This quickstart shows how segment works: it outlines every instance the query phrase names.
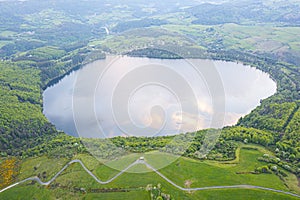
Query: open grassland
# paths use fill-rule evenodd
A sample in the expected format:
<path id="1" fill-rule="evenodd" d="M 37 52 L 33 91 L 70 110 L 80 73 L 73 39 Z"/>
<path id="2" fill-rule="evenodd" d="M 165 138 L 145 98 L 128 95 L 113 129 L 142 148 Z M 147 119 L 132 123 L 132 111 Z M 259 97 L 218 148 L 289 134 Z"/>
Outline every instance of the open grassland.
<path id="1" fill-rule="evenodd" d="M 257 52 L 263 54 L 265 53 L 270 54 L 289 53 L 297 55 L 300 51 L 300 44 L 298 36 L 300 29 L 299 27 L 275 27 L 271 25 L 252 26 L 250 25 L 226 24 L 222 25 L 196 25 L 192 24 L 188 25 L 183 25 L 179 23 L 171 23 L 157 27 L 153 27 L 145 29 L 133 29 L 117 35 L 110 35 L 104 39 L 91 41 L 89 45 L 99 45 L 109 49 L 114 53 L 119 54 L 123 54 L 135 49 L 139 49 L 147 47 L 156 47 L 174 45 L 196 47 L 202 49 L 216 48 L 241 50 L 249 52 Z"/>
<path id="2" fill-rule="evenodd" d="M 236 160 L 228 162 L 204 161 L 198 161 L 187 158 L 181 158 L 159 171 L 180 186 L 184 187 L 186 182 L 190 182 L 190 188 L 221 185 L 219 186 L 230 185 L 247 184 L 273 188 L 277 189 L 286 190 L 289 188 L 299 193 L 300 191 L 298 187 L 296 178 L 293 174 L 289 174 L 285 183 L 277 176 L 274 174 L 253 174 L 254 170 L 258 167 L 265 165 L 267 163 L 260 162 L 256 159 L 266 153 L 272 153 L 260 147 L 248 144 L 247 149 L 243 148 L 239 149 L 240 153 Z M 165 164 L 161 162 L 166 162 L 166 157 L 161 154 L 155 154 L 149 154 L 144 156 L 150 164 L 158 168 Z"/>
<path id="3" fill-rule="evenodd" d="M 9 200 L 22 199 L 27 196 L 30 199 L 41 199 L 45 200 L 58 199 L 83 199 L 87 200 L 94 199 L 113 199 L 111 200 L 128 199 L 136 200 L 145 199 L 150 199 L 150 195 L 147 191 L 143 190 L 134 190 L 127 192 L 121 192 L 99 193 L 89 193 L 85 194 L 79 193 L 69 192 L 62 189 L 57 189 L 53 190 L 38 186 L 34 185 L 26 185 L 22 186 L 19 186 L 13 190 L 7 191 L 0 198 L 4 200 Z M 211 199 L 220 200 L 238 200 L 243 199 L 247 200 L 258 199 L 265 199 L 288 200 L 294 200 L 298 199 L 298 198 L 285 195 L 281 194 L 276 194 L 272 192 L 267 192 L 259 190 L 235 189 L 220 189 L 222 190 L 205 191 L 201 191 L 190 193 L 177 192 L 178 196 L 174 199 L 200 199 L 207 200 Z"/>
<path id="4" fill-rule="evenodd" d="M 298 198 L 280 194 L 276 194 L 272 192 L 267 192 L 259 190 L 254 190 L 234 189 L 227 189 L 223 190 L 205 191 L 200 191 L 193 194 L 194 199 L 208 200 L 212 199 L 217 200 L 237 200 L 244 199 L 242 200 L 263 199 L 270 199 L 283 200 L 294 199 L 298 199 Z"/>
<path id="5" fill-rule="evenodd" d="M 167 30 L 174 31 L 188 36 L 201 44 L 205 46 L 204 44 L 208 45 L 212 42 L 214 42 L 219 39 L 222 39 L 222 45 L 225 45 L 227 47 L 237 49 L 243 49 L 249 51 L 273 52 L 287 50 L 295 51 L 300 52 L 300 44 L 298 35 L 300 28 L 298 27 L 275 27 L 271 25 L 257 26 L 241 25 L 235 24 L 213 25 L 187 25 L 189 26 L 178 24 L 169 24 L 162 26 Z"/>
<path id="6" fill-rule="evenodd" d="M 41 199 L 54 199 L 58 198 L 65 199 L 91 199 L 102 198 L 117 199 L 130 197 L 132 199 L 150 199 L 150 193 L 146 191 L 146 187 L 150 184 L 154 185 L 161 184 L 163 193 L 169 194 L 176 199 L 241 199 L 282 199 L 296 199 L 296 198 L 282 194 L 267 191 L 244 189 L 230 189 L 212 190 L 192 192 L 186 192 L 179 190 L 173 186 L 142 164 L 136 165 L 109 184 L 103 185 L 98 183 L 84 171 L 80 164 L 76 163 L 69 166 L 53 183 L 46 187 L 40 186 L 36 183 L 27 182 L 0 194 L 0 199 L 21 199 L 25 196 Z M 254 185 L 289 191 L 297 192 L 297 180 L 292 174 L 288 174 L 285 183 L 274 174 L 250 174 L 256 168 L 265 164 L 256 159 L 265 153 L 269 153 L 269 151 L 259 146 L 253 145 L 242 145 L 237 152 L 237 158 L 232 161 L 223 162 L 209 161 L 200 161 L 182 157 L 177 159 L 171 155 L 158 152 L 150 152 L 143 155 L 148 163 L 157 169 L 166 166 L 159 171 L 171 180 L 180 186 L 188 188 L 245 184 Z M 134 154 L 126 156 L 118 160 L 100 162 L 93 157 L 85 154 L 80 154 L 73 158 L 81 159 L 90 170 L 100 179 L 105 181 L 113 177 L 119 172 L 117 169 L 123 169 L 143 154 Z M 58 171 L 68 161 L 64 159 L 49 159 L 45 157 L 27 159 L 22 164 L 19 179 L 41 174 L 46 174 L 45 180 L 47 180 Z M 101 162 L 107 163 L 104 166 Z"/>
<path id="7" fill-rule="evenodd" d="M 46 181 L 50 180 L 68 161 L 66 158 L 56 159 L 50 159 L 44 156 L 40 157 L 28 159 L 24 160 L 20 169 L 20 173 L 18 177 L 19 181 L 29 177 L 36 176 L 40 175 L 41 180 Z"/>

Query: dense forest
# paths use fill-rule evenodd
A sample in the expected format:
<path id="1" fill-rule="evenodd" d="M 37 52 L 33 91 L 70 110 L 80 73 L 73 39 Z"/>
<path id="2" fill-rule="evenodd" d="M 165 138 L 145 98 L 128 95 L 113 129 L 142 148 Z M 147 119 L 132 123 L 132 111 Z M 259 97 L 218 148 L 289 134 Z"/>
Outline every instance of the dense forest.
<path id="1" fill-rule="evenodd" d="M 0 65 L 1 74 L 0 79 L 1 90 L 0 88 L 0 114 L 0 139 L 1 143 L 0 148 L 2 156 L 11 155 L 18 155 L 21 151 L 37 145 L 44 141 L 48 136 L 56 133 L 54 126 L 50 124 L 42 113 L 42 104 L 40 82 L 40 71 L 31 68 L 23 69 L 11 63 L 2 63 Z M 41 137 L 45 135 L 45 138 Z"/>

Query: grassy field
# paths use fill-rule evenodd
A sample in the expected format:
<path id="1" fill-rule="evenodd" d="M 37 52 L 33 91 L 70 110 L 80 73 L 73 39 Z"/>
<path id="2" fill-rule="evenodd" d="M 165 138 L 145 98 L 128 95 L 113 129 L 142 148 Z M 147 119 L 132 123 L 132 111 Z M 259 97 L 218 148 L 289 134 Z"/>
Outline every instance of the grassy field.
<path id="1" fill-rule="evenodd" d="M 36 176 L 41 173 L 46 172 L 46 178 L 41 177 L 41 180 L 46 181 L 50 180 L 66 163 L 67 165 L 68 160 L 63 158 L 59 159 L 48 159 L 48 158 L 44 156 L 45 157 L 41 157 L 29 159 L 24 160 L 21 166 L 20 173 L 18 177 L 19 181 L 29 177 Z"/>
<path id="2" fill-rule="evenodd" d="M 155 185 L 161 183 L 163 192 L 169 194 L 176 199 L 273 199 L 297 199 L 289 196 L 266 191 L 242 189 L 232 189 L 212 190 L 192 192 L 184 192 L 177 189 L 142 164 L 135 166 L 112 182 L 106 185 L 100 185 L 81 168 L 80 164 L 75 163 L 65 170 L 50 186 L 46 187 L 40 186 L 36 183 L 25 183 L 0 194 L 0 199 L 22 199 L 23 196 L 40 199 L 95 199 L 99 198 L 106 199 L 118 199 L 122 198 L 139 199 L 149 199 L 151 194 L 144 189 L 150 184 Z M 170 163 L 172 163 L 159 171 L 179 186 L 192 188 L 197 187 L 248 184 L 272 188 L 286 191 L 293 190 L 300 193 L 296 177 L 290 173 L 285 184 L 274 174 L 250 174 L 255 168 L 265 164 L 256 160 L 264 153 L 270 153 L 260 146 L 249 145 L 239 148 L 237 159 L 229 162 L 201 161 L 195 160 L 188 158 L 182 158 L 177 159 L 173 156 L 156 152 L 150 152 L 143 155 L 148 163 L 156 168 L 160 168 Z M 101 161 L 107 163 L 104 165 L 89 155 L 78 155 L 74 158 L 82 160 L 86 165 L 99 179 L 104 180 L 111 178 L 118 173 L 119 168 L 124 168 L 142 155 L 140 154 L 133 154 L 114 161 Z M 19 180 L 41 173 L 46 172 L 47 176 L 44 180 L 47 180 L 55 174 L 67 161 L 66 159 L 50 159 L 43 157 L 41 158 L 27 159 L 22 163 Z M 105 192 L 93 193 L 92 190 L 99 189 L 106 190 L 111 188 L 125 189 L 129 192 Z M 83 188 L 87 192 L 78 191 L 78 188 Z M 237 172 L 242 172 L 246 174 L 237 174 Z"/>
<path id="3" fill-rule="evenodd" d="M 193 195 L 196 199 L 207 200 L 211 199 L 218 200 L 218 199 L 223 200 L 239 200 L 241 199 L 246 200 L 250 200 L 254 199 L 261 200 L 266 199 L 264 200 L 271 199 L 282 200 L 295 199 L 299 199 L 295 197 L 291 197 L 286 195 L 276 194 L 272 192 L 267 192 L 259 190 L 253 190 L 235 189 L 227 190 L 229 189 L 226 190 L 222 190 L 206 191 L 197 192 Z"/>
<path id="4" fill-rule="evenodd" d="M 139 190 L 127 192 L 105 193 L 87 193 L 87 194 L 67 192 L 61 189 L 51 190 L 43 187 L 32 185 L 28 186 L 19 186 L 13 190 L 5 192 L 5 195 L 1 196 L 1 199 L 6 200 L 20 200 L 25 198 L 23 197 L 28 197 L 25 199 L 41 199 L 45 200 L 56 199 L 83 199 L 87 200 L 94 199 L 110 199 L 114 200 L 123 199 L 129 199 L 136 200 L 145 199 L 150 199 L 150 195 L 147 191 Z M 276 194 L 272 192 L 267 192 L 259 190 L 232 189 L 227 189 L 225 190 L 201 191 L 192 193 L 188 193 L 180 195 L 177 199 L 195 199 L 208 200 L 212 199 L 217 200 L 238 200 L 243 199 L 247 200 L 258 199 L 265 199 L 288 200 L 293 200 L 298 198 L 285 195 L 281 194 Z M 16 193 L 18 194 L 16 198 Z"/>
<path id="5" fill-rule="evenodd" d="M 196 44 L 187 37 L 172 30 L 159 27 L 150 27 L 152 28 L 139 29 L 135 29 L 124 32 L 122 34 L 109 36 L 104 40 L 94 40 L 89 43 L 91 45 L 100 45 L 108 48 L 115 54 L 121 54 L 126 53 L 135 49 L 139 49 L 147 47 L 159 47 L 165 45 L 176 45 L 188 47 Z M 197 48 L 201 48 L 198 45 Z"/>
<path id="6" fill-rule="evenodd" d="M 174 25 L 167 25 L 165 28 L 176 31 L 181 33 L 193 35 L 202 40 L 205 39 L 207 43 L 214 40 L 214 37 L 222 38 L 225 45 L 231 48 L 243 49 L 255 51 L 267 52 L 286 51 L 288 50 L 300 52 L 300 44 L 298 39 L 299 27 L 276 27 L 268 25 L 262 26 L 249 26 L 233 24 L 225 24 L 220 26 L 214 26 L 192 25 L 188 26 Z M 207 28 L 212 28 L 215 30 L 211 32 L 207 32 Z"/>
<path id="7" fill-rule="evenodd" d="M 226 48 L 250 51 L 255 52 L 266 52 L 270 53 L 285 52 L 300 52 L 300 43 L 298 39 L 299 27 L 275 27 L 271 25 L 254 26 L 233 24 L 215 25 L 206 25 L 182 24 L 175 18 L 170 20 L 167 15 L 166 17 L 158 17 L 158 19 L 163 19 L 167 18 L 171 21 L 174 20 L 174 22 L 160 27 L 153 27 L 146 30 L 150 35 L 145 34 L 145 31 L 139 30 L 132 30 L 116 36 L 108 36 L 105 40 L 99 41 L 95 40 L 90 43 L 92 45 L 103 45 L 109 48 L 116 53 L 122 53 L 127 52 L 133 49 L 145 47 L 146 43 L 149 46 L 158 46 L 163 44 L 196 45 L 205 49 L 206 47 L 210 46 L 218 40 L 222 41 L 218 45 L 226 46 Z M 159 34 L 154 41 L 152 35 L 154 34 Z"/>
<path id="8" fill-rule="evenodd" d="M 160 171 L 168 177 L 172 177 L 172 180 L 179 185 L 184 186 L 184 183 L 188 180 L 192 181 L 191 187 L 200 187 L 220 185 L 234 185 L 245 184 L 262 186 L 285 190 L 287 189 L 284 185 L 282 181 L 276 175 L 270 174 L 251 174 L 249 173 L 258 167 L 264 165 L 255 160 L 255 159 L 261 155 L 258 151 L 247 150 L 241 149 L 240 162 L 234 166 L 227 167 L 223 167 L 217 166 L 208 162 L 202 162 L 194 161 L 190 159 L 181 158 L 177 161 L 169 166 Z M 243 172 L 247 174 L 237 174 L 237 172 Z"/>

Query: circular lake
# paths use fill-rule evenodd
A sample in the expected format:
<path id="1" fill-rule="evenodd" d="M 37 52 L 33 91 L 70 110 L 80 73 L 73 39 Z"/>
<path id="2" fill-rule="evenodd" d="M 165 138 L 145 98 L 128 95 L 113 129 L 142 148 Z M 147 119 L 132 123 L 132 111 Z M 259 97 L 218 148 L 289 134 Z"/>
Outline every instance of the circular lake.
<path id="1" fill-rule="evenodd" d="M 240 63 L 195 59 L 186 60 L 182 59 L 169 60 L 165 59 L 134 58 L 125 56 L 116 56 L 93 62 L 66 76 L 54 85 L 47 88 L 43 94 L 43 107 L 45 116 L 55 125 L 57 129 L 74 136 L 99 138 L 121 136 L 153 136 L 172 135 L 210 128 L 219 128 L 235 124 L 238 120 L 259 105 L 261 100 L 273 95 L 276 91 L 276 85 L 269 75 L 252 67 Z"/>

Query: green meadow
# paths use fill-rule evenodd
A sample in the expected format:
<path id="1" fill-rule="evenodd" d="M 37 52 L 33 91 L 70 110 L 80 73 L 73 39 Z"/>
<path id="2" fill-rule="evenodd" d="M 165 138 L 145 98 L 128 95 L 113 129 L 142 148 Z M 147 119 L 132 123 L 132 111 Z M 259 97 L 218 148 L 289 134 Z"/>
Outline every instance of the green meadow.
<path id="1" fill-rule="evenodd" d="M 257 168 L 266 164 L 257 160 L 258 157 L 270 152 L 262 147 L 255 145 L 242 145 L 241 143 L 237 151 L 237 157 L 235 160 L 222 162 L 205 160 L 203 161 L 182 157 L 177 157 L 168 154 L 157 152 L 150 152 L 143 154 L 131 154 L 114 161 L 103 160 L 99 161 L 90 155 L 84 154 L 80 154 L 74 157 L 74 159 L 80 159 L 100 180 L 105 181 L 115 176 L 120 170 L 125 168 L 131 163 L 143 155 L 146 162 L 158 170 L 164 175 L 173 182 L 182 187 L 191 188 L 214 186 L 224 186 L 245 184 L 265 187 L 287 191 L 291 191 L 295 193 L 300 193 L 296 177 L 292 174 L 287 172 L 288 176 L 285 180 L 281 180 L 278 176 L 272 173 L 268 174 L 255 174 L 251 173 Z M 255 189 L 216 189 L 192 192 L 185 192 L 178 189 L 173 186 L 154 172 L 149 169 L 143 164 L 137 164 L 109 184 L 102 185 L 96 182 L 92 177 L 87 174 L 79 163 L 74 163 L 67 168 L 55 181 L 48 186 L 41 186 L 33 182 L 27 182 L 6 191 L 0 194 L 0 199 L 21 199 L 25 196 L 31 199 L 67 199 L 71 198 L 76 199 L 118 199 L 122 198 L 139 199 L 150 199 L 150 192 L 146 191 L 146 187 L 150 184 L 154 186 L 160 184 L 162 192 L 170 194 L 173 199 L 270 199 L 298 199 L 288 195 Z M 45 157 L 29 158 L 22 162 L 20 170 L 19 180 L 40 174 L 47 174 L 42 180 L 47 181 L 68 162 L 66 159 L 49 159 Z M 126 191 L 111 191 L 112 188 Z M 14 197 L 17 192 L 19 197 Z M 82 188 L 81 192 L 78 188 Z"/>

